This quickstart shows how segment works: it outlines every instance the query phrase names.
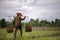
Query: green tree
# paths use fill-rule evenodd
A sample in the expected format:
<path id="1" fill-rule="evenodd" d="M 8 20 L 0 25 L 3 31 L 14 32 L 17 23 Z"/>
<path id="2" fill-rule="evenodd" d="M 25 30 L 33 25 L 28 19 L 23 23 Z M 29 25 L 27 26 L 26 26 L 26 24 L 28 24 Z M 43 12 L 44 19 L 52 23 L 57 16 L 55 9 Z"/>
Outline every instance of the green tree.
<path id="1" fill-rule="evenodd" d="M 36 22 L 34 22 L 36 27 L 39 26 L 39 19 L 38 18 L 34 21 Z"/>
<path id="2" fill-rule="evenodd" d="M 60 20 L 59 19 L 55 19 L 55 26 L 59 27 L 60 25 Z"/>
<path id="3" fill-rule="evenodd" d="M 50 26 L 50 22 L 49 22 L 46 20 L 41 20 L 39 24 L 41 26 Z"/>
<path id="4" fill-rule="evenodd" d="M 1 19 L 0 24 L 2 28 L 6 27 L 6 23 L 5 19 Z"/>
<path id="5" fill-rule="evenodd" d="M 51 25 L 49 26 L 54 27 L 56 26 L 54 21 L 51 21 Z"/>
<path id="6" fill-rule="evenodd" d="M 30 19 L 30 21 L 31 22 L 27 23 L 33 26 L 35 26 L 35 24 L 34 19 Z"/>

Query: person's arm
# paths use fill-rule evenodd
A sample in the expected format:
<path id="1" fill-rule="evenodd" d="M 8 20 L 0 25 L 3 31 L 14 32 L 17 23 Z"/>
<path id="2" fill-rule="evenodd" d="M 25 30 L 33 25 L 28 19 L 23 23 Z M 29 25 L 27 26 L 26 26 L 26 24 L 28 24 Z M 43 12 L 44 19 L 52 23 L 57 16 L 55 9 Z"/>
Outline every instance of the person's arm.
<path id="1" fill-rule="evenodd" d="M 24 18 L 20 19 L 23 20 L 27 17 L 25 15 Z"/>

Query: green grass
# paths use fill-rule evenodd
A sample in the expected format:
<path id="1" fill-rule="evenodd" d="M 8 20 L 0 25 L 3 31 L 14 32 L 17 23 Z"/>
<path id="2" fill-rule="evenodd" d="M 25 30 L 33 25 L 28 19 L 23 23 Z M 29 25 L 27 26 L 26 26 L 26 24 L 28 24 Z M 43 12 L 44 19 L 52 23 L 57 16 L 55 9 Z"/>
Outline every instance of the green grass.
<path id="1" fill-rule="evenodd" d="M 60 40 L 60 29 L 59 31 L 57 30 L 44 30 L 46 31 L 38 30 L 34 31 L 34 30 L 31 32 L 27 32 L 23 31 L 23 37 L 21 39 L 20 35 L 20 32 L 18 30 L 17 35 L 17 40 Z M 13 40 L 14 36 L 13 33 L 7 33 L 5 29 L 0 29 L 0 40 Z M 24 30 L 24 29 L 23 28 L 23 30 Z"/>
<path id="2" fill-rule="evenodd" d="M 60 36 L 60 32 L 58 31 L 34 31 L 30 33 L 26 33 L 27 37 L 28 40 L 60 40 L 60 38 L 58 37 L 60 37 L 59 34 Z M 27 36 L 27 34 L 28 34 L 28 35 Z"/>

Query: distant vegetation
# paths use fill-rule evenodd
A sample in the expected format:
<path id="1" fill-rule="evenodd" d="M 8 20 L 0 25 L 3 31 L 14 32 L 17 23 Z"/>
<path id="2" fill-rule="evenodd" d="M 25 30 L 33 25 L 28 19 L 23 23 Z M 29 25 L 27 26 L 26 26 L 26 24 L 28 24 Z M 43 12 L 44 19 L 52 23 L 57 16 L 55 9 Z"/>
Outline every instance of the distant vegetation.
<path id="1" fill-rule="evenodd" d="M 24 25 L 22 26 L 27 25 L 32 25 L 34 27 L 44 27 L 42 26 L 46 27 L 44 26 L 49 27 L 60 27 L 60 19 L 55 19 L 55 21 L 50 21 L 52 22 L 45 20 L 43 20 L 39 21 L 39 19 L 33 20 L 35 19 L 30 19 L 30 21 L 26 23 L 23 22 L 22 24 Z M 1 19 L 0 22 L 0 27 L 4 28 L 5 27 L 8 25 L 10 25 L 11 27 L 12 23 L 13 22 L 9 22 L 4 19 Z"/>
<path id="2" fill-rule="evenodd" d="M 55 19 L 55 21 L 50 21 L 52 22 L 45 20 L 43 20 L 39 21 L 39 19 L 33 20 L 35 19 L 29 19 L 31 20 L 27 23 L 24 24 L 28 25 L 32 25 L 34 27 L 44 27 L 42 26 L 46 27 L 44 26 L 49 27 L 60 27 L 60 19 Z"/>
<path id="3" fill-rule="evenodd" d="M 0 27 L 5 28 L 6 27 L 6 23 L 5 19 L 1 19 L 0 22 Z"/>

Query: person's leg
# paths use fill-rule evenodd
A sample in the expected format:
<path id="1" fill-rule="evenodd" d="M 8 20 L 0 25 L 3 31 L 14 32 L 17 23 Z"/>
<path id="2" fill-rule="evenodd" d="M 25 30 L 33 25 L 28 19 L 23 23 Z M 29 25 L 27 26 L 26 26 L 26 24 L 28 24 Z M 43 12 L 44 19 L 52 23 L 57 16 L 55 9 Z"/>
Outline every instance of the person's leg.
<path id="1" fill-rule="evenodd" d="M 16 40 L 17 29 L 19 28 L 15 27 L 14 32 L 14 40 Z"/>
<path id="2" fill-rule="evenodd" d="M 20 34 L 22 38 L 22 26 L 19 26 Z"/>

